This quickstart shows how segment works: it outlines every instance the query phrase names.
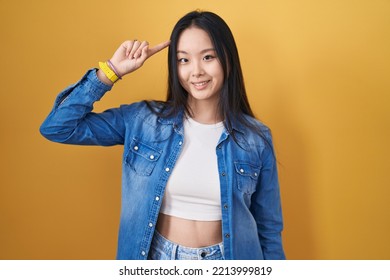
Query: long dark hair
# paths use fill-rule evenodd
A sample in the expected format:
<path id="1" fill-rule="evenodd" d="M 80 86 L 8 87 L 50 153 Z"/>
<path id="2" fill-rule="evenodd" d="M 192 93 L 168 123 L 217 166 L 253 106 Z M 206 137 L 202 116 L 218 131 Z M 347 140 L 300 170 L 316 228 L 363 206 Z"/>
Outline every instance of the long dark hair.
<path id="1" fill-rule="evenodd" d="M 166 116 L 172 116 L 184 109 L 189 116 L 191 116 L 191 111 L 187 102 L 188 94 L 185 89 L 181 86 L 178 75 L 177 66 L 177 46 L 179 38 L 182 32 L 188 28 L 194 26 L 203 30 L 209 35 L 224 72 L 224 80 L 219 100 L 219 111 L 224 121 L 224 125 L 228 132 L 235 138 L 233 128 L 233 122 L 240 124 L 252 129 L 256 132 L 269 144 L 270 144 L 259 127 L 255 126 L 246 116 L 255 117 L 250 107 L 247 96 L 238 52 L 232 32 L 224 20 L 219 16 L 212 12 L 196 10 L 189 13 L 184 16 L 178 21 L 174 27 L 170 38 L 171 42 L 168 52 L 168 83 L 167 98 L 165 104 L 171 105 L 162 113 Z"/>

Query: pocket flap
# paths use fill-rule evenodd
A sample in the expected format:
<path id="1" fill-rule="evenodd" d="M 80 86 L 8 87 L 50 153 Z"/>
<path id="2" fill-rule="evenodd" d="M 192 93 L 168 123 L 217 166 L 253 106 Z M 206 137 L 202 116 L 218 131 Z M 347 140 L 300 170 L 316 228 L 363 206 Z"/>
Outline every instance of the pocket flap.
<path id="1" fill-rule="evenodd" d="M 134 153 L 150 161 L 157 161 L 160 156 L 162 152 L 162 151 L 143 143 L 136 139 L 132 139 L 134 140 L 131 142 L 130 148 L 132 151 Z"/>
<path id="2" fill-rule="evenodd" d="M 241 162 L 235 162 L 235 169 L 237 173 L 243 176 L 251 177 L 253 179 L 257 179 L 260 173 L 260 167 L 252 164 Z"/>

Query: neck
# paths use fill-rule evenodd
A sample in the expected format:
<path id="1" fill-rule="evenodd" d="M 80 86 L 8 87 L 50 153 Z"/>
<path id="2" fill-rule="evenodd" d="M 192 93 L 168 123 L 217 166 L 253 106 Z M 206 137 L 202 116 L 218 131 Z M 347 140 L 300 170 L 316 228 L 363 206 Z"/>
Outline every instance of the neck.
<path id="1" fill-rule="evenodd" d="M 192 115 L 191 116 L 194 120 L 200 123 L 207 124 L 214 124 L 222 121 L 222 118 L 218 110 L 218 103 L 216 102 L 211 102 L 204 100 L 189 100 L 188 103 Z"/>

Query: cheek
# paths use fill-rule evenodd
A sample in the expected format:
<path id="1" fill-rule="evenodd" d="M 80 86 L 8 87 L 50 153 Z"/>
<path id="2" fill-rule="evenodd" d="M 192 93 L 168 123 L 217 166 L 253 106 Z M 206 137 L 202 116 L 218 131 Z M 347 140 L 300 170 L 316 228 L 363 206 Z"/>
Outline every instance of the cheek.
<path id="1" fill-rule="evenodd" d="M 212 76 L 218 80 L 222 80 L 223 82 L 224 76 L 224 75 L 222 67 L 220 64 L 221 63 L 216 63 L 212 65 L 211 64 L 208 70 L 208 73 Z"/>
<path id="2" fill-rule="evenodd" d="M 180 81 L 181 82 L 185 80 L 185 73 L 182 68 L 178 68 L 177 73 L 178 77 Z"/>
<path id="3" fill-rule="evenodd" d="M 215 71 L 213 76 L 214 76 L 218 84 L 223 84 L 224 80 L 224 74 L 222 70 L 223 69 L 217 69 L 219 70 Z"/>
<path id="4" fill-rule="evenodd" d="M 182 86 L 183 87 L 187 89 L 188 87 L 187 80 L 188 82 L 188 76 L 184 70 L 182 69 L 178 69 L 178 74 L 177 72 L 179 80 L 179 81 Z"/>

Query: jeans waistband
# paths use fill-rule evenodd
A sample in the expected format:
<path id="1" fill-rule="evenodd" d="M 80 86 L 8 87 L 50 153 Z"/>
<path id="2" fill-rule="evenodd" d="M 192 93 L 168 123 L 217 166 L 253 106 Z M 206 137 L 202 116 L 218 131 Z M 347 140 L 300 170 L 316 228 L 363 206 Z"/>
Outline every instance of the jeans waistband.
<path id="1" fill-rule="evenodd" d="M 155 231 L 149 255 L 149 259 L 170 260 L 223 260 L 223 243 L 221 243 L 205 247 L 197 248 L 186 247 L 168 240 L 157 231 Z"/>

